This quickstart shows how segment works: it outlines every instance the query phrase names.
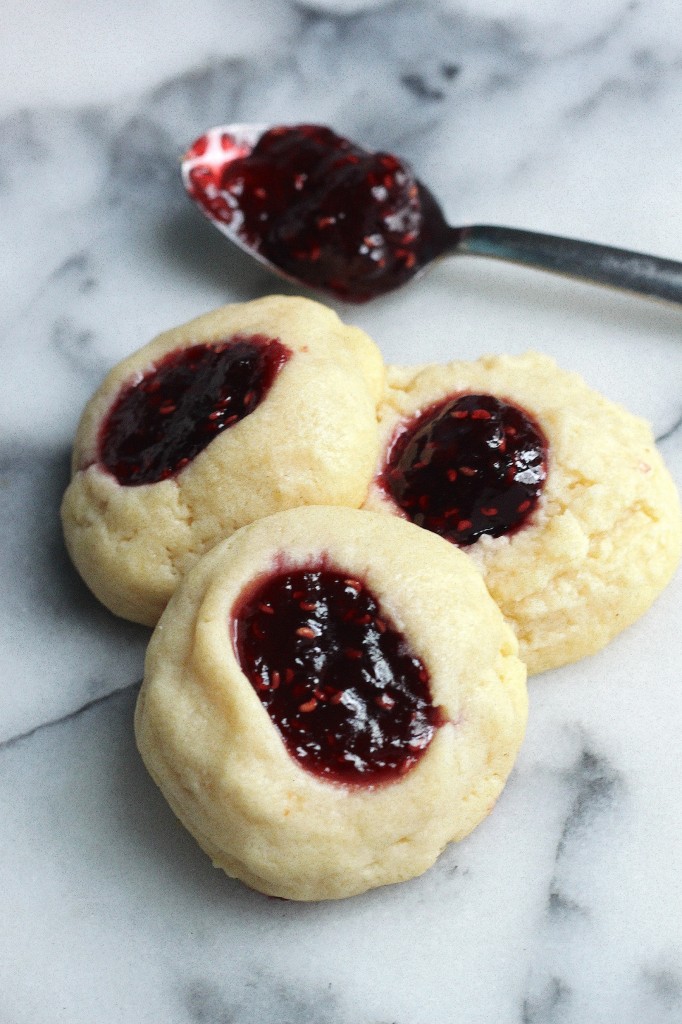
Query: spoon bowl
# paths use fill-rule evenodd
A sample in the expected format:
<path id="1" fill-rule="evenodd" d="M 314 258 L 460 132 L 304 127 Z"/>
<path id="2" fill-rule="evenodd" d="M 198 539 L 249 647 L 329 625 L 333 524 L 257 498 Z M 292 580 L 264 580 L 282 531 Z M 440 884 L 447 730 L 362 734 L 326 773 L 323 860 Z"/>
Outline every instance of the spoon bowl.
<path id="1" fill-rule="evenodd" d="M 182 178 L 186 191 L 212 223 L 235 244 L 284 279 L 348 301 L 363 302 L 397 288 L 422 275 L 433 262 L 447 255 L 472 255 L 497 259 L 682 304 L 682 262 L 573 239 L 512 228 L 487 225 L 450 226 L 434 196 L 413 174 L 409 166 L 390 153 L 372 153 L 318 125 L 278 126 L 243 123 L 214 127 L 195 141 L 181 161 Z"/>

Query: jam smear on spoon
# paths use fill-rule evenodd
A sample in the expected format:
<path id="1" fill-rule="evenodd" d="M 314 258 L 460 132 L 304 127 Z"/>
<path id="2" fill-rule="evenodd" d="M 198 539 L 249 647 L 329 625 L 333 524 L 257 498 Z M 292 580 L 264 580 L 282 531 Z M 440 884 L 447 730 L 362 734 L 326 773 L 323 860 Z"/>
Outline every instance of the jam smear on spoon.
<path id="1" fill-rule="evenodd" d="M 410 520 L 460 546 L 472 545 L 483 535 L 495 537 L 512 533 L 522 527 L 537 505 L 547 474 L 547 442 L 540 427 L 529 414 L 517 406 L 488 394 L 464 394 L 442 400 L 421 413 L 399 433 L 390 450 L 379 483 Z"/>
<path id="2" fill-rule="evenodd" d="M 155 483 L 175 476 L 219 434 L 254 411 L 266 395 L 280 369 L 291 353 L 280 341 L 259 335 L 249 336 L 238 335 L 227 340 L 183 348 L 169 353 L 141 378 L 124 385 L 102 426 L 99 439 L 99 461 L 124 487 Z"/>
<path id="3" fill-rule="evenodd" d="M 390 153 L 367 151 L 324 126 L 304 125 L 276 127 L 264 132 L 251 151 L 242 156 L 227 139 L 224 165 L 200 161 L 190 169 L 189 192 L 210 217 L 231 225 L 241 239 L 286 274 L 314 288 L 327 291 L 346 301 L 363 302 L 401 286 L 443 251 L 450 231 L 435 200 L 424 186 L 416 180 L 409 166 Z M 198 140 L 186 156 L 200 159 L 204 138 Z"/>
<path id="4" fill-rule="evenodd" d="M 304 768 L 321 777 L 348 784 L 388 783 L 404 775 L 425 751 L 444 717 L 431 701 L 428 673 L 420 659 L 411 652 L 403 635 L 392 627 L 366 584 L 325 566 L 276 573 L 259 581 L 243 596 L 233 615 L 233 639 L 237 660 L 281 735 L 287 750 Z"/>

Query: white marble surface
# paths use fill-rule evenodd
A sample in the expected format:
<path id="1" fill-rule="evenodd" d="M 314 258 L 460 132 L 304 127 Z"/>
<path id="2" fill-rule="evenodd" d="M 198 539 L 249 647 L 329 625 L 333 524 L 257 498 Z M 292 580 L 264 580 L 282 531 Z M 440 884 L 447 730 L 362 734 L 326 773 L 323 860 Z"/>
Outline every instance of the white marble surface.
<path id="1" fill-rule="evenodd" d="M 61 0 L 31 5 L 5 3 L 0 41 L 0 214 L 4 251 L 0 315 L 0 521 L 3 525 L 0 684 L 0 1024 L 392 1024 L 669 1024 L 682 1020 L 682 806 L 679 789 L 682 718 L 682 582 L 679 576 L 646 617 L 597 657 L 531 681 L 531 722 L 519 762 L 493 815 L 421 879 L 339 904 L 301 906 L 265 899 L 215 871 L 174 820 L 142 768 L 132 742 L 131 717 L 148 632 L 115 619 L 99 608 L 72 572 L 62 546 L 57 514 L 71 439 L 84 401 L 109 366 L 160 330 L 227 301 L 255 298 L 277 287 L 264 271 L 225 244 L 183 197 L 177 158 L 192 139 L 213 123 L 242 120 L 325 121 L 357 139 L 405 155 L 443 201 L 452 220 L 497 223 L 565 233 L 682 259 L 682 33 L 674 0 L 579 0 L 570 6 L 521 0 L 294 2 L 222 0 L 112 5 Z M 443 264 L 415 286 L 362 308 L 337 308 L 376 337 L 388 360 L 408 362 L 539 348 L 653 422 L 670 467 L 682 482 L 682 310 L 463 257 Z"/>

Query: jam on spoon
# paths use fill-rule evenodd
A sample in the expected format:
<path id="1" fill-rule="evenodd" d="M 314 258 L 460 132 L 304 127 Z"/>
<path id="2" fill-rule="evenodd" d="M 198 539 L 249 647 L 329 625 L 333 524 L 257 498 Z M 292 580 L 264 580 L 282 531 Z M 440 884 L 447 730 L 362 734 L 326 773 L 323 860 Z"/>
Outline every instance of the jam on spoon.
<path id="1" fill-rule="evenodd" d="M 254 411 L 266 395 L 290 351 L 277 340 L 258 335 L 238 336 L 220 342 L 200 344 L 170 352 L 139 380 L 134 380 L 123 387 L 102 425 L 99 438 L 99 462 L 124 486 L 155 483 L 175 476 L 219 434 Z"/>
<path id="2" fill-rule="evenodd" d="M 351 301 L 361 302 L 400 286 L 431 260 L 443 242 L 439 233 L 446 225 L 425 219 L 424 211 L 430 209 L 428 193 L 415 179 L 409 167 L 392 154 L 368 152 L 323 126 L 300 125 L 293 127 L 275 127 L 263 133 L 251 150 L 216 167 L 200 160 L 188 171 L 189 192 L 211 217 L 233 228 L 245 245 L 258 252 L 288 276 Z M 199 140 L 190 152 L 195 158 L 205 155 L 206 140 Z"/>
<path id="3" fill-rule="evenodd" d="M 320 125 L 276 126 L 233 124 L 213 128 L 196 140 L 182 161 L 184 187 L 214 225 L 234 242 L 282 276 L 348 301 L 363 302 L 402 286 L 444 255 L 466 254 L 499 259 L 676 302 L 682 302 L 682 263 L 587 242 L 512 228 L 483 225 L 449 226 L 437 201 L 403 161 L 389 153 L 372 153 Z"/>
<path id="4" fill-rule="evenodd" d="M 237 659 L 283 739 L 288 752 L 308 771 L 330 780 L 350 784 L 370 784 L 393 781 L 406 773 L 421 757 L 444 719 L 441 710 L 432 705 L 428 673 L 420 659 L 411 652 L 403 635 L 392 627 L 366 584 L 323 564 L 308 568 L 277 572 L 257 582 L 243 595 L 233 613 L 233 642 Z"/>
<path id="5" fill-rule="evenodd" d="M 488 394 L 465 394 L 448 397 L 426 409 L 400 431 L 388 453 L 379 483 L 409 520 L 460 546 L 469 546 L 484 535 L 496 537 L 516 531 L 525 523 L 536 507 L 547 475 L 547 443 L 540 427 L 526 412 L 517 406 Z"/>

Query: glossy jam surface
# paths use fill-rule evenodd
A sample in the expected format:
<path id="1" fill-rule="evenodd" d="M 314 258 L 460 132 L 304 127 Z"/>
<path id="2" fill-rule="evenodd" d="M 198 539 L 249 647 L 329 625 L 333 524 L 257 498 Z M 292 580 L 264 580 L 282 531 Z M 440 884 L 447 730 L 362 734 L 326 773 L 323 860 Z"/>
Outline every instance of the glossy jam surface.
<path id="1" fill-rule="evenodd" d="M 253 412 L 265 396 L 290 353 L 278 340 L 257 336 L 236 336 L 219 343 L 201 344 L 171 352 L 141 379 L 124 386 L 103 424 L 99 441 L 99 461 L 124 486 L 154 483 L 175 476 L 220 433 Z"/>
<path id="2" fill-rule="evenodd" d="M 258 582 L 234 613 L 234 644 L 238 661 L 280 733 L 290 754 L 306 769 L 318 775 L 346 783 L 370 783 L 390 781 L 404 774 L 420 758 L 442 720 L 440 711 L 431 704 L 427 672 L 420 660 L 409 650 L 404 637 L 383 617 L 378 603 L 363 582 L 326 568 L 278 573 Z"/>
<path id="3" fill-rule="evenodd" d="M 444 248 L 449 229 L 429 192 L 415 179 L 409 167 L 392 154 L 369 152 L 320 125 L 276 126 L 263 134 L 252 150 L 243 156 L 230 135 L 224 139 L 225 161 L 201 161 L 202 150 L 207 144 L 202 136 L 187 155 L 198 160 L 189 172 L 189 192 L 211 218 L 230 225 L 247 244 L 291 277 L 347 300 L 362 302 L 402 285 Z"/>
<path id="4" fill-rule="evenodd" d="M 470 545 L 483 535 L 495 537 L 510 533 L 521 527 L 535 509 L 547 476 L 547 444 L 539 425 L 519 407 L 487 394 L 466 394 L 448 398 L 427 409 L 399 434 L 389 453 L 381 481 L 384 488 L 410 520 L 460 546 Z"/>

